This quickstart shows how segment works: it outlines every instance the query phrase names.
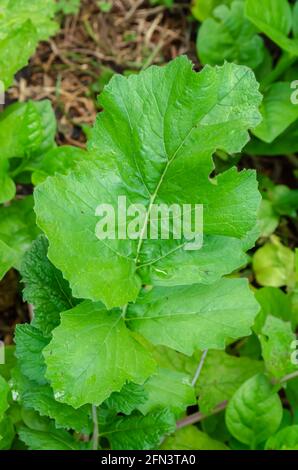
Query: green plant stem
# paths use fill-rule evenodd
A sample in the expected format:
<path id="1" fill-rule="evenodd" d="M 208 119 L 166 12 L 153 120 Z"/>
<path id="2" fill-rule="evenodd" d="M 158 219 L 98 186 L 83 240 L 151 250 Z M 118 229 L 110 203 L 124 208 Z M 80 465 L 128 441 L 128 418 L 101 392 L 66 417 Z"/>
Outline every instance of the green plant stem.
<path id="1" fill-rule="evenodd" d="M 180 429 L 186 426 L 197 423 L 212 415 L 216 414 L 220 412 L 226 408 L 228 404 L 227 400 L 224 401 L 219 403 L 214 407 L 214 409 L 209 414 L 205 414 L 201 412 L 197 412 L 190 415 L 176 422 L 176 429 Z M 280 379 L 279 383 L 283 384 L 293 379 L 298 377 L 298 370 L 290 374 L 285 375 L 282 379 Z M 202 359 L 202 357 L 200 362 L 201 364 Z M 207 350 L 205 350 L 206 352 L 207 354 Z"/>
<path id="2" fill-rule="evenodd" d="M 98 450 L 99 438 L 98 415 L 97 417 L 97 407 L 94 405 L 92 405 L 92 412 L 93 426 L 92 445 L 93 450 Z"/>
<path id="3" fill-rule="evenodd" d="M 195 385 L 198 380 L 203 366 L 208 352 L 208 349 L 207 349 L 202 352 L 202 353 L 199 364 L 196 371 L 191 384 L 192 386 L 196 386 Z"/>
<path id="4" fill-rule="evenodd" d="M 186 417 L 180 420 L 176 423 L 176 429 L 180 429 L 186 426 L 197 423 L 210 416 L 218 413 L 225 409 L 227 407 L 228 401 L 226 400 L 216 405 L 210 414 L 205 414 L 201 412 L 197 412 Z"/>

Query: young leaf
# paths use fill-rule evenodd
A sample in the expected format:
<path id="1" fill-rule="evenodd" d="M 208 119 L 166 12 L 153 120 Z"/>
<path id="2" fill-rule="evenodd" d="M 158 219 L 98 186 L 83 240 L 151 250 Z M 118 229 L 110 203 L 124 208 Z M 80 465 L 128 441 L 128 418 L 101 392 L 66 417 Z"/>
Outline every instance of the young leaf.
<path id="1" fill-rule="evenodd" d="M 33 200 L 31 196 L 29 196 L 24 199 L 15 201 L 11 205 L 4 207 L 0 207 L 0 278 L 1 280 L 8 270 L 12 267 L 19 269 L 24 254 L 29 248 L 32 242 L 40 232 L 35 222 L 35 215 L 33 211 Z"/>
<path id="2" fill-rule="evenodd" d="M 173 370 L 159 368 L 155 374 L 151 376 L 143 386 L 145 391 L 148 395 L 148 399 L 142 404 L 137 407 L 144 415 L 158 408 L 168 408 L 174 413 L 177 418 L 184 412 L 187 407 L 196 403 L 196 399 L 194 389 L 191 384 L 187 375 L 179 372 L 171 371 Z"/>
<path id="3" fill-rule="evenodd" d="M 205 413 L 209 413 L 217 404 L 225 400 L 229 400 L 243 383 L 255 374 L 264 370 L 264 366 L 262 362 L 245 357 L 236 357 L 229 355 L 223 351 L 208 351 L 196 388 L 200 410 Z"/>
<path id="4" fill-rule="evenodd" d="M 262 103 L 260 109 L 263 119 L 259 126 L 254 129 L 253 132 L 258 138 L 267 143 L 271 143 L 293 123 L 298 119 L 298 106 L 293 104 L 291 101 L 291 95 L 292 91 L 289 82 L 275 82 L 266 92 Z"/>
<path id="5" fill-rule="evenodd" d="M 262 329 L 262 333 L 260 336 L 260 340 L 262 348 L 262 353 L 268 373 L 273 377 L 277 379 L 281 379 L 284 376 L 293 372 L 298 369 L 291 361 L 291 356 L 293 351 L 292 344 L 295 341 L 296 337 L 292 330 L 290 323 L 286 323 L 280 319 L 273 316 L 268 316 Z"/>
<path id="6" fill-rule="evenodd" d="M 163 450 L 228 450 L 225 444 L 213 439 L 205 433 L 201 431 L 195 426 L 187 426 L 176 431 L 174 435 L 169 437 L 162 443 L 161 448 Z"/>
<path id="7" fill-rule="evenodd" d="M 265 286 L 280 287 L 286 285 L 293 287 L 295 282 L 294 265 L 294 254 L 291 249 L 283 245 L 276 236 L 272 236 L 271 241 L 256 251 L 253 256 L 253 269 L 257 280 L 260 285 Z"/>
<path id="8" fill-rule="evenodd" d="M 197 20 L 202 21 L 203 21 L 211 15 L 214 9 L 218 6 L 222 4 L 226 5 L 230 5 L 231 4 L 233 0 L 193 0 L 192 5 L 191 11 L 193 15 Z"/>
<path id="9" fill-rule="evenodd" d="M 24 300 L 34 305 L 34 317 L 31 324 L 42 331 L 43 335 L 48 336 L 51 332 L 60 322 L 60 312 L 70 309 L 75 306 L 77 302 L 72 296 L 68 283 L 63 278 L 61 274 L 47 258 L 48 242 L 44 236 L 40 236 L 33 243 L 30 249 L 25 255 L 21 267 L 22 282 L 26 285 L 23 294 Z"/>
<path id="10" fill-rule="evenodd" d="M 259 444 L 265 441 L 270 436 L 278 430 L 282 417 L 282 405 L 279 397 L 267 378 L 262 374 L 258 374 L 247 380 L 236 392 L 230 401 L 227 408 L 226 415 L 226 423 L 229 430 L 234 437 L 239 441 L 250 446 L 253 450 Z"/>
<path id="11" fill-rule="evenodd" d="M 162 68 L 152 67 L 138 75 L 113 77 L 101 96 L 100 102 L 105 111 L 99 115 L 89 147 L 96 155 L 96 162 L 81 163 L 70 175 L 49 178 L 36 189 L 35 196 L 38 221 L 50 241 L 49 257 L 69 281 L 75 296 L 103 301 L 109 309 L 136 300 L 143 280 L 140 269 L 144 265 L 152 267 L 158 261 L 158 269 L 164 271 L 165 281 L 168 276 L 162 262 L 173 256 L 173 262 L 178 251 L 184 252 L 186 240 L 150 240 L 143 237 L 146 224 L 142 226 L 137 240 L 127 239 L 101 240 L 96 237 L 97 218 L 95 214 L 98 204 L 103 202 L 116 208 L 119 196 L 126 196 L 130 203 L 142 203 L 147 209 L 146 217 L 150 216 L 153 203 L 182 204 L 190 202 L 204 205 L 204 233 L 208 237 L 207 248 L 213 237 L 223 236 L 241 240 L 253 229 L 260 200 L 256 185 L 255 175 L 249 171 L 239 172 L 232 168 L 211 182 L 209 176 L 213 168 L 211 156 L 217 148 L 229 153 L 240 151 L 248 139 L 248 129 L 256 126 L 260 119 L 258 108 L 261 98 L 253 73 L 249 69 L 231 64 L 215 68 L 207 67 L 198 74 L 193 71 L 191 63 L 183 56 Z M 174 281 L 182 284 L 188 270 L 188 264 L 192 267 L 194 250 L 183 254 L 183 267 Z M 222 262 L 216 267 L 217 256 L 210 254 L 217 278 L 223 273 Z M 201 275 L 190 283 L 201 282 Z M 239 260 L 242 249 L 235 256 Z M 74 251 L 74 245 L 81 248 Z M 223 251 L 221 257 L 226 257 Z"/>
<path id="12" fill-rule="evenodd" d="M 86 300 L 73 309 L 63 313 L 61 317 L 61 323 L 53 332 L 53 339 L 44 351 L 47 368 L 46 376 L 49 380 L 55 392 L 55 398 L 59 401 L 70 404 L 75 408 L 87 403 L 99 405 L 114 391 L 120 391 L 126 381 L 131 381 L 141 385 L 155 370 L 155 364 L 148 351 L 137 341 L 126 327 L 120 312 L 116 311 L 106 311 L 101 304 L 94 304 Z"/>
<path id="13" fill-rule="evenodd" d="M 258 35 L 255 27 L 244 17 L 244 2 L 237 0 L 232 3 L 230 7 L 223 5 L 216 8 L 213 13 L 213 17 L 206 19 L 199 29 L 197 40 L 197 49 L 200 60 L 203 64 L 219 65 L 227 61 L 245 65 L 254 68 L 261 64 L 264 58 L 264 44 L 262 38 Z"/>
<path id="14" fill-rule="evenodd" d="M 270 437 L 266 443 L 266 450 L 298 450 L 298 425 L 293 425 L 284 428 L 274 435 Z"/>
<path id="15" fill-rule="evenodd" d="M 163 409 L 150 413 L 145 416 L 135 413 L 127 417 L 116 417 L 105 426 L 101 428 L 100 436 L 107 438 L 109 440 L 112 450 L 143 450 L 156 449 L 159 445 L 163 436 L 174 432 L 176 423 L 173 415 L 167 409 Z"/>
<path id="16" fill-rule="evenodd" d="M 129 306 L 126 317 L 129 326 L 154 344 L 167 346 L 188 355 L 192 354 L 195 349 L 203 350 L 208 348 L 223 349 L 228 338 L 237 338 L 249 335 L 254 318 L 259 308 L 248 287 L 246 279 L 223 279 L 210 286 L 198 285 L 184 287 L 162 288 L 156 288 L 148 293 L 144 293 L 137 303 Z"/>
<path id="17" fill-rule="evenodd" d="M 16 356 L 19 361 L 19 365 L 22 372 L 25 376 L 41 385 L 46 383 L 45 376 L 44 378 L 46 368 L 42 354 L 44 348 L 49 343 L 49 339 L 44 337 L 41 332 L 41 331 L 29 324 L 17 325 L 15 334 L 16 350 Z"/>

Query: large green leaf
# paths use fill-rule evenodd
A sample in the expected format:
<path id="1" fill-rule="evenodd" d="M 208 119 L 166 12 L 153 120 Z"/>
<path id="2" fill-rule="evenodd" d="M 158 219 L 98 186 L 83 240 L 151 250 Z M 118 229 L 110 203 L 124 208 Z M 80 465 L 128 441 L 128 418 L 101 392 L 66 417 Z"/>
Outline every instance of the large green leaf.
<path id="1" fill-rule="evenodd" d="M 61 317 L 61 323 L 53 332 L 53 339 L 44 351 L 47 367 L 46 376 L 49 380 L 55 392 L 55 397 L 58 401 L 65 402 L 76 408 L 87 403 L 100 405 L 112 392 L 120 390 L 127 380 L 141 385 L 152 374 L 155 368 L 155 363 L 150 354 L 133 336 L 126 327 L 120 312 L 116 311 L 107 312 L 101 304 L 95 304 L 85 301 L 73 309 L 63 313 Z"/>
<path id="2" fill-rule="evenodd" d="M 44 236 L 40 236 L 33 243 L 30 249 L 25 255 L 21 267 L 22 282 L 26 285 L 23 294 L 25 300 L 34 305 L 34 317 L 31 325 L 40 329 L 45 336 L 49 335 L 54 327 L 58 326 L 60 322 L 60 312 L 70 309 L 75 306 L 77 302 L 72 296 L 68 283 L 63 278 L 61 274 L 47 258 L 48 242 Z"/>
<path id="3" fill-rule="evenodd" d="M 291 102 L 291 95 L 292 91 L 289 82 L 275 82 L 266 92 L 260 109 L 263 117 L 261 124 L 252 131 L 259 139 L 268 143 L 272 142 L 281 134 L 293 123 L 298 119 L 298 106 Z"/>
<path id="4" fill-rule="evenodd" d="M 204 349 L 208 348 L 223 349 L 227 340 L 231 338 L 237 338 L 248 335 L 256 314 L 259 308 L 250 291 L 245 279 L 223 279 L 210 286 L 198 285 L 184 287 L 162 288 L 156 288 L 142 296 L 137 303 L 129 306 L 127 313 L 127 322 L 132 329 L 140 333 L 154 344 L 164 345 L 191 356 L 195 349 Z"/>
<path id="5" fill-rule="evenodd" d="M 244 2 L 237 0 L 232 3 L 230 7 L 222 5 L 215 9 L 212 17 L 205 20 L 199 30 L 197 40 L 197 49 L 200 60 L 202 64 L 218 65 L 223 64 L 225 60 L 248 66 L 254 68 L 261 64 L 264 58 L 264 44 L 262 38 L 258 35 L 255 27 L 244 17 Z"/>
<path id="6" fill-rule="evenodd" d="M 223 443 L 211 438 L 208 434 L 204 433 L 194 426 L 188 426 L 178 430 L 174 435 L 167 438 L 162 444 L 161 449 L 164 450 L 228 450 L 227 446 Z"/>
<path id="7" fill-rule="evenodd" d="M 292 28 L 292 11 L 288 0 L 246 0 L 246 15 L 251 22 L 256 25 L 261 32 L 265 34 L 281 48 L 294 55 L 298 55 L 298 42 L 295 38 L 290 40 L 288 36 Z"/>
<path id="8" fill-rule="evenodd" d="M 24 253 L 29 249 L 32 242 L 37 236 L 40 231 L 36 225 L 35 219 L 35 215 L 33 211 L 33 200 L 31 196 L 29 196 L 24 199 L 15 201 L 10 205 L 5 207 L 4 206 L 0 207 L 0 279 L 5 275 L 8 270 L 13 267 L 19 270 Z"/>
<path id="9" fill-rule="evenodd" d="M 231 433 L 237 440 L 254 448 L 259 444 L 265 441 L 270 436 L 278 430 L 282 417 L 282 405 L 278 395 L 269 381 L 263 374 L 258 374 L 246 381 L 237 391 L 229 402 L 226 413 L 226 423 L 228 428 Z"/>
<path id="10" fill-rule="evenodd" d="M 147 414 L 146 416 L 136 413 L 128 417 L 116 417 L 107 424 L 101 427 L 100 435 L 107 438 L 109 440 L 112 450 L 143 450 L 156 449 L 159 445 L 163 436 L 175 431 L 175 420 L 173 415 L 167 409 L 163 409 Z"/>
<path id="11" fill-rule="evenodd" d="M 199 399 L 200 410 L 207 414 L 219 403 L 230 399 L 241 385 L 248 379 L 257 373 L 263 371 L 264 367 L 263 363 L 246 357 L 237 357 L 231 356 L 223 351 L 217 351 L 209 351 L 200 374 L 196 387 Z"/>
<path id="12" fill-rule="evenodd" d="M 231 269 L 235 269 L 243 264 L 243 250 L 240 241 L 253 229 L 260 200 L 254 172 L 248 171 L 238 172 L 233 168 L 211 180 L 209 176 L 213 168 L 211 156 L 217 148 L 229 153 L 240 151 L 248 139 L 248 129 L 256 127 L 260 119 L 258 108 L 261 97 L 253 74 L 248 68 L 229 64 L 217 68 L 206 67 L 198 74 L 193 71 L 191 63 L 183 56 L 162 68 L 152 67 L 141 73 L 127 78 L 118 75 L 112 79 L 101 96 L 100 102 L 105 111 L 99 115 L 89 147 L 96 155 L 96 162 L 84 162 L 68 175 L 49 178 L 37 188 L 35 194 L 38 222 L 50 241 L 49 257 L 69 281 L 75 296 L 103 301 L 108 308 L 125 305 L 129 301 L 135 301 L 143 281 L 154 283 L 158 276 L 158 283 L 187 284 L 197 282 L 213 282 Z M 190 203 L 204 205 L 204 245 L 200 251 L 185 250 L 186 240 L 150 240 L 143 237 L 153 204 Z M 137 239 L 97 239 L 96 234 L 96 208 L 100 203 L 110 204 L 116 209 L 119 196 L 126 196 L 130 204 L 142 203 L 148 210 Z M 201 261 L 212 268 L 209 276 L 193 266 Z M 177 258 L 181 264 L 172 281 L 173 271 L 167 272 L 168 264 L 177 264 Z M 227 256 L 225 248 L 234 243 L 234 252 Z M 209 245 L 218 247 L 214 253 Z M 221 260 L 231 257 L 228 263 Z M 189 269 L 194 273 L 191 279 Z"/>

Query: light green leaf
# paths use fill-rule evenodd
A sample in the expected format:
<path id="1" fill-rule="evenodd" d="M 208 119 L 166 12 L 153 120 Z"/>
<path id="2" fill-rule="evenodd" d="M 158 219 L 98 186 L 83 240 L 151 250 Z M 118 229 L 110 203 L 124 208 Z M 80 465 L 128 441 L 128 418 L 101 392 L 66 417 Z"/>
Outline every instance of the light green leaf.
<path id="1" fill-rule="evenodd" d="M 53 332 L 53 339 L 44 351 L 47 368 L 46 376 L 49 380 L 54 390 L 56 400 L 70 404 L 76 408 L 87 403 L 99 405 L 114 391 L 120 391 L 126 381 L 131 381 L 141 385 L 152 374 L 155 368 L 155 364 L 149 353 L 132 335 L 126 327 L 120 312 L 116 311 L 107 312 L 102 305 L 85 301 L 73 309 L 63 313 L 61 317 L 61 324 Z M 88 342 L 82 339 L 88 337 Z"/>
<path id="2" fill-rule="evenodd" d="M 60 322 L 60 312 L 67 310 L 75 306 L 77 302 L 72 296 L 68 283 L 63 278 L 61 274 L 47 258 L 48 242 L 44 236 L 40 236 L 33 243 L 30 249 L 25 255 L 21 267 L 22 282 L 26 285 L 23 294 L 24 300 L 34 305 L 34 317 L 31 325 L 42 331 L 43 335 L 48 336 L 51 332 Z"/>
<path id="3" fill-rule="evenodd" d="M 288 0 L 262 0 L 261 2 L 258 0 L 246 0 L 246 16 L 261 32 L 265 34 L 282 49 L 294 55 L 298 55 L 298 40 L 290 39 L 288 37 L 292 27 L 292 11 Z"/>
<path id="4" fill-rule="evenodd" d="M 1 422 L 4 416 L 5 411 L 7 410 L 9 405 L 8 404 L 9 385 L 8 384 L 4 378 L 0 376 L 0 422 Z"/>
<path id="5" fill-rule="evenodd" d="M 196 403 L 196 399 L 194 389 L 191 385 L 189 377 L 185 374 L 167 369 L 159 368 L 156 373 L 150 377 L 143 387 L 145 391 L 148 395 L 148 399 L 142 404 L 137 407 L 144 414 L 153 411 L 157 408 L 169 408 L 174 413 L 177 418 L 184 412 L 187 407 Z"/>
<path id="6" fill-rule="evenodd" d="M 46 368 L 42 354 L 44 348 L 49 343 L 49 339 L 44 337 L 41 332 L 41 331 L 29 324 L 24 324 L 20 325 L 17 325 L 15 333 L 16 351 L 16 355 L 20 369 L 25 376 L 41 385 L 46 383 L 45 376 L 44 378 Z"/>
<path id="7" fill-rule="evenodd" d="M 226 423 L 229 430 L 234 437 L 239 441 L 250 446 L 254 450 L 257 445 L 265 441 L 270 436 L 278 430 L 282 417 L 282 405 L 279 397 L 267 378 L 262 374 L 258 374 L 246 381 L 237 391 L 229 402 L 226 413 Z"/>
<path id="8" fill-rule="evenodd" d="M 150 413 L 145 416 L 136 413 L 127 417 L 116 417 L 104 427 L 101 426 L 102 431 L 100 433 L 102 437 L 105 437 L 109 440 L 112 450 L 145 450 L 156 449 L 160 443 L 163 436 L 175 431 L 175 420 L 173 415 L 167 409 L 163 409 Z"/>
<path id="9" fill-rule="evenodd" d="M 36 29 L 31 21 L 29 19 L 25 22 L 22 25 L 15 29 L 4 38 L 0 40 L 0 79 L 6 89 L 12 84 L 15 73 L 27 65 L 29 58 L 33 55 L 38 43 L 38 37 Z M 22 43 L 23 47 L 18 46 Z M 1 27 L 1 20 L 0 22 L 0 29 Z"/>
<path id="10" fill-rule="evenodd" d="M 56 32 L 58 25 L 53 20 L 55 9 L 55 0 L 31 0 L 28 4 L 28 0 L 0 0 L 0 7 L 1 12 L 0 23 L 0 50 L 1 54 L 0 65 L 0 78 L 4 83 L 6 88 L 11 85 L 12 80 L 15 73 L 27 64 L 30 57 L 33 53 L 39 41 L 47 39 Z"/>
<path id="11" fill-rule="evenodd" d="M 205 433 L 200 430 L 194 426 L 188 426 L 178 430 L 174 435 L 169 437 L 162 443 L 161 448 L 163 450 L 228 450 L 227 446 L 221 442 L 213 439 Z"/>
<path id="12" fill-rule="evenodd" d="M 21 440 L 28 446 L 29 450 L 79 450 L 82 448 L 82 444 L 74 440 L 72 435 L 63 430 L 58 430 L 53 427 L 47 431 L 39 431 L 30 429 L 24 426 L 20 426 L 18 429 L 18 434 Z"/>
<path id="13" fill-rule="evenodd" d="M 212 15 L 213 10 L 218 6 L 222 4 L 226 5 L 230 5 L 231 4 L 233 0 L 193 0 L 192 2 L 192 6 L 191 11 L 193 15 L 196 19 L 200 21 L 204 21 L 207 18 Z"/>
<path id="14" fill-rule="evenodd" d="M 298 367 L 293 364 L 291 360 L 291 356 L 293 351 L 292 343 L 295 341 L 296 337 L 291 328 L 291 324 L 285 322 L 280 319 L 273 316 L 268 316 L 262 329 L 262 333 L 260 336 L 260 340 L 262 348 L 262 353 L 265 363 L 266 368 L 269 374 L 276 379 L 280 379 L 284 376 L 298 370 Z"/>
<path id="15" fill-rule="evenodd" d="M 96 156 L 96 162 L 84 162 L 68 175 L 49 178 L 37 188 L 35 194 L 38 222 L 50 240 L 49 257 L 69 281 L 75 296 L 103 301 L 108 308 L 123 305 L 136 299 L 143 281 L 143 269 L 147 279 L 152 277 L 152 284 L 157 276 L 156 271 L 163 272 L 164 283 L 171 281 L 172 271 L 167 272 L 169 258 L 173 264 L 179 251 L 183 260 L 179 271 L 175 276 L 175 284 L 190 282 L 188 265 L 197 276 L 190 283 L 214 281 L 227 272 L 227 264 L 220 260 L 226 258 L 224 250 L 219 257 L 217 249 L 213 254 L 209 244 L 215 245 L 213 236 L 241 240 L 254 228 L 260 199 L 254 173 L 247 171 L 238 173 L 234 167 L 211 181 L 209 175 L 213 168 L 211 156 L 217 148 L 229 153 L 240 151 L 248 139 L 248 129 L 256 126 L 260 119 L 258 109 L 261 97 L 253 74 L 249 69 L 231 64 L 218 68 L 206 67 L 198 74 L 193 71 L 191 63 L 183 56 L 161 68 L 152 67 L 137 75 L 113 77 L 101 96 L 100 102 L 105 111 L 99 115 L 89 147 Z M 153 203 L 196 203 L 204 205 L 204 231 L 206 242 L 201 251 L 208 250 L 212 272 L 209 277 L 193 267 L 198 256 L 196 251 L 185 251 L 186 239 L 157 240 L 143 239 L 140 232 L 137 240 L 108 239 L 100 241 L 96 236 L 96 226 L 98 222 L 95 212 L 99 203 L 111 204 L 117 211 L 118 196 L 126 196 L 130 204 L 143 203 L 150 218 Z M 236 244 L 232 264 L 235 270 L 240 259 L 243 265 L 243 248 Z M 81 247 L 74 251 L 74 246 Z"/>
<path id="16" fill-rule="evenodd" d="M 123 413 L 127 415 L 131 414 L 133 410 L 137 409 L 138 406 L 146 402 L 148 395 L 143 386 L 136 384 L 132 383 L 128 383 L 123 386 L 120 392 L 113 392 L 109 397 L 104 403 L 108 408 L 114 410 L 118 413 Z"/>
<path id="17" fill-rule="evenodd" d="M 266 443 L 266 450 L 298 450 L 298 425 L 293 425 L 284 428 L 274 435 L 270 437 Z"/>
<path id="18" fill-rule="evenodd" d="M 140 333 L 154 344 L 167 346 L 188 355 L 192 354 L 195 349 L 203 350 L 208 348 L 223 349 L 227 340 L 231 338 L 237 338 L 251 334 L 250 327 L 259 308 L 248 287 L 246 279 L 223 279 L 210 286 L 196 285 L 186 287 L 162 288 L 155 288 L 150 293 L 145 292 L 136 304 L 129 306 L 127 314 L 127 322 L 132 329 Z"/>
<path id="19" fill-rule="evenodd" d="M 11 205 L 4 207 L 0 207 L 0 279 L 2 279 L 6 272 L 12 267 L 19 269 L 24 254 L 29 248 L 32 242 L 37 236 L 40 231 L 36 225 L 35 219 L 35 215 L 33 211 L 33 200 L 31 196 L 29 196 L 24 199 L 15 201 Z"/>
<path id="20" fill-rule="evenodd" d="M 279 240 L 276 236 L 272 236 L 270 241 L 256 251 L 253 256 L 253 269 L 257 280 L 260 285 L 265 286 L 280 287 L 286 285 L 293 286 L 295 282 L 294 265 L 294 254 L 291 249 L 281 244 Z"/>
<path id="21" fill-rule="evenodd" d="M 244 2 L 237 0 L 232 3 L 230 7 L 223 5 L 216 8 L 213 13 L 213 17 L 206 19 L 199 29 L 197 40 L 197 49 L 201 64 L 220 65 L 226 61 L 233 62 L 255 68 L 261 64 L 264 58 L 264 44 L 262 38 L 258 35 L 255 27 L 244 17 Z"/>
<path id="22" fill-rule="evenodd" d="M 207 355 L 196 386 L 196 390 L 199 398 L 199 402 L 200 410 L 205 413 L 209 413 L 217 404 L 230 399 L 241 385 L 248 379 L 257 373 L 264 371 L 264 366 L 262 362 L 245 357 L 236 357 L 229 355 L 223 351 L 214 351 L 210 350 Z"/>
<path id="23" fill-rule="evenodd" d="M 259 126 L 253 130 L 253 133 L 260 139 L 268 143 L 272 142 L 281 134 L 293 123 L 298 119 L 298 106 L 292 103 L 291 98 L 292 90 L 289 82 L 275 82 L 266 92 L 262 103 L 260 109 L 263 119 Z"/>

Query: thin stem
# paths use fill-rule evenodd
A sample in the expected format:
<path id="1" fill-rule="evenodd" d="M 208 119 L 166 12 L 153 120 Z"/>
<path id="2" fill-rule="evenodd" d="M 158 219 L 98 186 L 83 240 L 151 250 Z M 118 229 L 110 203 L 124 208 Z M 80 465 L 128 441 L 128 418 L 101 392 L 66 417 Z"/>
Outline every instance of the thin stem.
<path id="1" fill-rule="evenodd" d="M 199 363 L 196 371 L 191 384 L 192 386 L 196 386 L 195 385 L 198 380 L 204 363 L 208 352 L 208 349 L 204 350 L 201 356 L 200 361 Z"/>
<path id="2" fill-rule="evenodd" d="M 212 415 L 216 414 L 220 412 L 226 408 L 228 404 L 228 400 L 225 400 L 215 406 L 211 413 L 207 414 L 205 414 L 201 412 L 197 412 L 190 415 L 176 422 L 176 429 L 180 429 L 186 426 L 197 423 L 207 418 Z M 280 379 L 279 383 L 284 383 L 288 381 L 298 377 L 298 370 L 290 374 L 285 375 L 282 379 Z M 200 362 L 201 364 L 202 359 L 202 357 Z"/>
<path id="3" fill-rule="evenodd" d="M 92 405 L 92 410 L 93 428 L 93 432 L 92 439 L 93 447 L 92 445 L 93 450 L 98 450 L 99 440 L 99 429 L 98 424 L 97 407 L 94 405 Z"/>
<path id="4" fill-rule="evenodd" d="M 294 372 L 286 375 L 281 379 L 280 380 L 281 383 L 283 383 L 298 377 L 298 370 Z"/>
<path id="5" fill-rule="evenodd" d="M 228 403 L 227 399 L 217 405 L 215 407 L 210 414 L 205 414 L 201 412 L 197 412 L 184 418 L 180 420 L 176 423 L 176 429 L 180 429 L 186 426 L 197 423 L 210 416 L 216 414 L 225 409 Z"/>

